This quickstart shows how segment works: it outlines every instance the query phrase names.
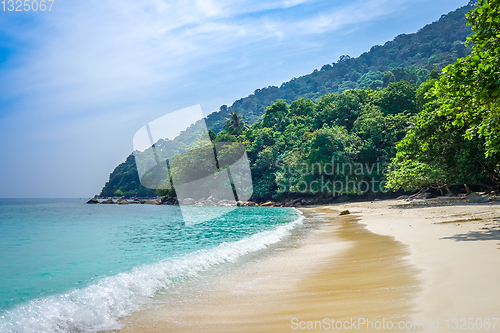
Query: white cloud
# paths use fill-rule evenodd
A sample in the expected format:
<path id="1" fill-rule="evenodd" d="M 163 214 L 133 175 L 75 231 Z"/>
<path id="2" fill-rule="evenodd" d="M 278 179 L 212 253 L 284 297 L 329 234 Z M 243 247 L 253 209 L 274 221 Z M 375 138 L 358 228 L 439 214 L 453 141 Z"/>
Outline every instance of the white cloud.
<path id="1" fill-rule="evenodd" d="M 370 0 L 354 2 L 344 6 L 324 11 L 312 16 L 304 18 L 300 20 L 286 21 L 277 24 L 277 29 L 281 30 L 280 34 L 283 36 L 288 36 L 314 34 L 320 34 L 326 32 L 339 30 L 351 25 L 357 25 L 381 18 L 396 11 L 401 10 L 401 6 L 405 1 Z"/>
<path id="2" fill-rule="evenodd" d="M 328 6 L 333 2 L 327 1 L 321 4 L 322 11 L 301 11 L 299 6 L 315 5 L 315 0 L 282 0 L 266 1 L 244 0 L 195 0 L 175 1 L 153 0 L 138 1 L 134 0 L 88 0 L 80 1 L 55 2 L 51 12 L 37 13 L 31 25 L 3 24 L 0 30 L 22 45 L 15 60 L 5 64 L 0 74 L 1 100 L 17 100 L 8 111 L 17 113 L 7 121 L 0 120 L 0 132 L 4 132 L 6 137 L 16 128 L 21 141 L 27 143 L 22 160 L 29 162 L 36 149 L 43 149 L 36 145 L 37 140 L 56 140 L 61 136 L 71 144 L 72 153 L 76 149 L 87 161 L 86 168 L 90 167 L 92 157 L 99 161 L 109 158 L 109 149 L 118 150 L 115 140 L 120 137 L 120 153 L 113 152 L 113 157 L 121 159 L 130 151 L 132 135 L 140 126 L 167 111 L 200 103 L 193 87 L 201 74 L 206 75 L 204 85 L 212 85 L 220 69 L 230 65 L 233 71 L 248 69 L 249 64 L 255 65 L 258 60 L 238 50 L 255 44 L 265 52 L 265 46 L 258 41 L 268 40 L 273 44 L 340 29 L 379 18 L 397 9 L 397 4 L 404 0 L 362 0 L 336 7 Z M 54 159 L 60 158 L 77 171 L 79 160 L 64 160 L 64 141 L 51 151 Z M 276 66 L 283 62 L 279 55 L 271 54 L 269 62 Z M 220 95 L 213 96 L 214 101 L 225 100 L 224 87 L 220 87 Z M 192 98 L 192 102 L 175 100 L 176 95 Z M 105 179 L 111 170 L 99 170 L 101 179 Z M 106 165 L 115 165 L 121 161 L 113 160 Z M 7 133 L 4 126 L 12 127 Z M 283 52 L 294 52 L 288 49 Z"/>
<path id="3" fill-rule="evenodd" d="M 16 59 L 23 66 L 13 68 L 3 73 L 4 96 L 26 97 L 40 108 L 49 109 L 53 112 L 68 112 L 68 106 L 75 110 L 82 110 L 117 101 L 127 101 L 153 97 L 158 90 L 216 61 L 213 57 L 240 45 L 270 38 L 283 39 L 305 34 L 315 34 L 342 28 L 347 25 L 369 20 L 385 14 L 390 5 L 372 0 L 313 15 L 288 19 L 266 16 L 251 18 L 237 18 L 241 15 L 271 9 L 292 7 L 303 4 L 308 0 L 264 1 L 234 1 L 192 0 L 180 2 L 155 0 L 143 1 L 118 1 L 100 1 L 55 3 L 53 10 L 42 18 L 44 22 L 36 35 L 32 31 L 20 32 L 18 39 L 35 41 L 32 45 L 33 50 Z"/>

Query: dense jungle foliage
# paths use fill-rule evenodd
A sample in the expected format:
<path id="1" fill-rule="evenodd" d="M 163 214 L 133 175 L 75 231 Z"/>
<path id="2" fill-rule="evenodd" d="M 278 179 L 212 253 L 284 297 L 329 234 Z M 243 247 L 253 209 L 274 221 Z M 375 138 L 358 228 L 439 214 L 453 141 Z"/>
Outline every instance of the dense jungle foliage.
<path id="1" fill-rule="evenodd" d="M 184 160 L 194 169 L 200 169 L 200 157 L 222 145 L 227 152 L 241 156 L 238 146 L 243 146 L 250 162 L 254 201 L 277 200 L 296 195 L 331 198 L 343 195 L 377 194 L 399 189 L 409 190 L 448 189 L 458 184 L 467 184 L 496 189 L 500 181 L 498 150 L 500 146 L 499 131 L 500 123 L 498 99 L 500 92 L 499 62 L 500 14 L 498 1 L 482 0 L 474 7 L 470 4 L 451 13 L 411 35 L 402 35 L 382 46 L 377 46 L 355 59 L 345 56 L 338 61 L 310 74 L 275 87 L 258 90 L 252 95 L 237 101 L 230 107 L 222 106 L 220 111 L 207 116 L 206 122 L 210 130 L 204 137 L 205 148 L 195 147 L 175 151 L 185 154 Z M 156 194 L 175 196 L 175 190 L 168 186 L 155 190 L 141 187 L 134 158 L 132 154 L 116 168 L 102 191 L 101 196 L 152 196 Z M 177 141 L 182 142 L 188 137 L 194 142 L 199 133 L 189 128 Z M 175 177 L 182 178 L 188 168 L 172 168 Z M 155 144 L 157 148 L 176 144 L 162 140 Z M 472 30 L 473 34 L 464 46 L 464 41 Z"/>

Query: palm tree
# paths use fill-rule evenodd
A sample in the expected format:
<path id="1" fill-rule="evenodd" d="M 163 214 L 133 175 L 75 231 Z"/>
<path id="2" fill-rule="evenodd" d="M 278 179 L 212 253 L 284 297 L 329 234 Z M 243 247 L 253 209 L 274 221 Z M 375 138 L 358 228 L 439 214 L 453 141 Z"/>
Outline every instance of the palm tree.
<path id="1" fill-rule="evenodd" d="M 239 115 L 236 111 L 231 113 L 230 112 L 229 119 L 228 117 L 226 123 L 224 126 L 224 130 L 229 133 L 233 135 L 237 135 L 241 134 L 244 130 L 248 128 L 247 122 L 245 121 L 243 116 Z"/>

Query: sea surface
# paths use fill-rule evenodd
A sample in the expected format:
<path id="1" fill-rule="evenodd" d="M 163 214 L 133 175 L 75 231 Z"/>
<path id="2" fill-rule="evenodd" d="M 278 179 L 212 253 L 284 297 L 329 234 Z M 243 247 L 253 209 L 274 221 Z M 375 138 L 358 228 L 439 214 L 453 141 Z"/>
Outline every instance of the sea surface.
<path id="1" fill-rule="evenodd" d="M 200 274 L 221 265 L 230 265 L 246 255 L 261 250 L 286 238 L 294 228 L 302 223 L 302 217 L 297 210 L 290 208 L 256 207 L 239 207 L 217 219 L 194 225 L 185 225 L 178 206 L 129 205 L 88 205 L 81 199 L 0 199 L 0 332 L 94 332 L 119 328 L 118 319 L 140 309 L 160 292 L 168 293 L 169 289 L 188 280 L 198 279 Z M 207 214 L 218 207 L 195 207 L 199 214 Z"/>

